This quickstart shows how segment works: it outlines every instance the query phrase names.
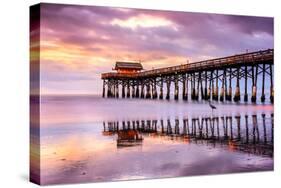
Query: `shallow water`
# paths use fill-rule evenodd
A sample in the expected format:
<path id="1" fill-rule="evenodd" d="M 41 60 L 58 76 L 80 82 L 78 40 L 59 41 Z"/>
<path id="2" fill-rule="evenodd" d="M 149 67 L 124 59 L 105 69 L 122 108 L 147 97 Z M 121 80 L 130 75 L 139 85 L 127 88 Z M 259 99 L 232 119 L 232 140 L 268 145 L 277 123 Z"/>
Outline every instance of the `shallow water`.
<path id="1" fill-rule="evenodd" d="M 41 100 L 41 166 L 42 184 L 50 184 L 88 182 L 169 177 L 211 174 L 273 170 L 273 104 L 253 105 L 226 103 L 212 103 L 218 108 L 212 112 L 207 102 L 195 102 L 130 99 L 104 99 L 97 96 L 43 96 Z"/>

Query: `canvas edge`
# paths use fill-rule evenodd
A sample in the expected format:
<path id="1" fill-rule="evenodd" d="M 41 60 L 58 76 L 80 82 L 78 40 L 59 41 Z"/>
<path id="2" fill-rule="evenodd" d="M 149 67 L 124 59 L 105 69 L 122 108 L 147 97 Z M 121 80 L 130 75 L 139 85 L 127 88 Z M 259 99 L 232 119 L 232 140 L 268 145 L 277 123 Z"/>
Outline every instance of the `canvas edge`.
<path id="1" fill-rule="evenodd" d="M 29 9 L 30 33 L 29 37 L 30 41 L 30 62 L 29 66 L 30 72 L 30 93 L 29 97 L 30 109 L 30 148 L 29 153 L 30 151 L 29 162 L 29 181 L 36 184 L 41 185 L 41 171 L 40 165 L 41 167 L 40 152 L 40 26 L 41 10 L 40 12 L 41 3 L 30 6 Z"/>

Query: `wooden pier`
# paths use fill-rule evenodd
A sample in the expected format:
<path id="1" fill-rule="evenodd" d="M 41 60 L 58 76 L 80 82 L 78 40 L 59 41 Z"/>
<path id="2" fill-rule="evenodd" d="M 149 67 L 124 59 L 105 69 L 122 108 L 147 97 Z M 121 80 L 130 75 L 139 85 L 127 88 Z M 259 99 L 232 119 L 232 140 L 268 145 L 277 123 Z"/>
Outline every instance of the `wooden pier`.
<path id="1" fill-rule="evenodd" d="M 143 71 L 141 67 L 135 63 L 129 66 L 133 71 L 121 71 L 105 73 L 101 75 L 103 82 L 103 97 L 124 98 L 168 99 L 168 101 L 171 97 L 172 92 L 175 100 L 198 100 L 229 101 L 238 102 L 242 100 L 248 102 L 249 98 L 254 103 L 258 101 L 257 97 L 258 89 L 260 92 L 260 101 L 265 102 L 266 98 L 265 94 L 269 93 L 269 99 L 273 104 L 274 100 L 273 72 L 274 60 L 274 49 L 265 50 L 240 54 L 231 56 L 213 59 L 169 67 Z M 243 97 L 241 94 L 240 86 L 243 81 L 244 86 Z M 265 91 L 266 89 L 265 84 L 269 84 L 269 91 Z M 248 91 L 248 84 L 251 84 L 251 91 Z M 119 96 L 120 90 L 121 86 L 121 95 Z M 133 69 L 134 65 L 137 69 Z M 261 79 L 257 78 L 261 75 Z M 269 77 L 269 81 L 265 80 Z M 235 88 L 233 94 L 233 86 Z M 173 87 L 173 92 L 170 91 Z M 235 86 L 232 85 L 234 81 Z"/>

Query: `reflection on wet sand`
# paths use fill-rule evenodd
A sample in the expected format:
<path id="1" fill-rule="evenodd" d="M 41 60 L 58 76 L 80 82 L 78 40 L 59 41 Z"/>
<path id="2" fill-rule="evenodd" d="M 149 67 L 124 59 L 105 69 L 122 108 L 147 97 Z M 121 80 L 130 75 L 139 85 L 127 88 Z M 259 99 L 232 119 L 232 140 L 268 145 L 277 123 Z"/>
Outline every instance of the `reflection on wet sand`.
<path id="1" fill-rule="evenodd" d="M 149 120 L 117 121 L 111 121 L 103 124 L 104 127 L 103 132 L 103 136 L 112 136 L 117 135 L 117 148 L 128 146 L 135 146 L 140 145 L 145 137 L 160 138 L 181 142 L 200 144 L 203 144 L 214 147 L 220 147 L 234 151 L 266 156 L 273 157 L 273 114 L 263 114 L 259 115 L 253 114 L 255 115 L 245 115 L 213 117 L 194 117 L 190 119 L 186 118 L 180 119 L 177 118 L 173 119 Z M 271 124 L 271 126 L 266 126 L 267 124 Z M 271 123 L 266 123 L 268 121 Z"/>

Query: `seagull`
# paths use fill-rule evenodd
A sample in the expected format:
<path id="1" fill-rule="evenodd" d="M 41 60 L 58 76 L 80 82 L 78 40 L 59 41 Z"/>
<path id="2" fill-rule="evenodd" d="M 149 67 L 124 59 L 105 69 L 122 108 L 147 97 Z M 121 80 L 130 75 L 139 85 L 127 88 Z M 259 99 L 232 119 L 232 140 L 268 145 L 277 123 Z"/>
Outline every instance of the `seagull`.
<path id="1" fill-rule="evenodd" d="M 209 105 L 212 110 L 212 114 L 213 113 L 213 109 L 216 109 L 216 105 L 215 107 L 212 103 L 211 105 L 211 101 L 209 99 Z"/>

